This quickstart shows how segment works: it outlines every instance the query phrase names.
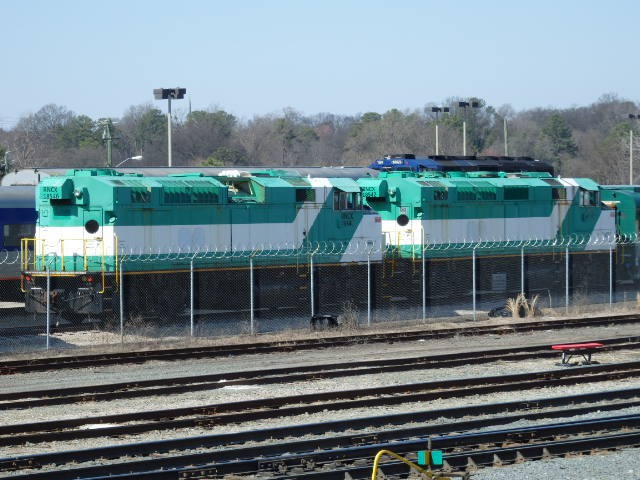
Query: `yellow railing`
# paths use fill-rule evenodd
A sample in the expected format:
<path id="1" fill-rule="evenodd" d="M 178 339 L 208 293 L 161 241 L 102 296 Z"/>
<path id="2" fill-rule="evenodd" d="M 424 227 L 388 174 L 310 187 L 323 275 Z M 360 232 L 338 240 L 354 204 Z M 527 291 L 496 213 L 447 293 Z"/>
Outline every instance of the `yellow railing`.
<path id="1" fill-rule="evenodd" d="M 31 270 L 29 269 L 37 270 L 37 261 L 38 257 L 36 253 L 36 243 L 38 239 L 34 238 L 21 238 L 21 270 Z M 43 252 L 41 256 L 41 263 L 44 265 L 45 258 L 44 253 L 44 241 L 40 240 L 41 244 L 40 251 Z M 34 260 L 30 265 L 30 259 Z M 32 253 L 30 256 L 30 251 Z M 31 264 L 31 268 L 29 268 Z"/>
<path id="2" fill-rule="evenodd" d="M 72 242 L 82 242 L 82 267 L 84 272 L 89 271 L 89 257 L 88 253 L 89 247 L 89 242 L 100 242 L 100 270 L 102 285 L 102 290 L 98 293 L 104 293 L 106 289 L 106 266 L 105 243 L 103 238 L 96 238 L 94 239 L 59 239 L 59 246 L 60 270 L 55 274 L 68 274 L 67 267 L 65 249 L 65 242 L 68 244 Z M 47 264 L 47 256 L 45 250 L 45 242 L 43 239 L 31 238 L 23 238 L 21 241 L 21 258 L 20 263 L 22 271 L 31 271 L 42 272 L 46 270 Z M 114 272 L 116 285 L 119 285 L 119 276 L 120 260 L 118 254 L 118 239 L 114 234 Z M 24 292 L 24 279 L 22 279 L 21 286 Z"/>

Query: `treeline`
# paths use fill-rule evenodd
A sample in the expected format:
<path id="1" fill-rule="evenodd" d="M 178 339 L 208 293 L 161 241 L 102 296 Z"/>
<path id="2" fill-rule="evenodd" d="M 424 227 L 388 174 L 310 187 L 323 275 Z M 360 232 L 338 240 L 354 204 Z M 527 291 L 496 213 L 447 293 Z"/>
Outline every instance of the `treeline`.
<path id="1" fill-rule="evenodd" d="M 466 133 L 467 155 L 504 155 L 533 157 L 553 163 L 561 176 L 587 176 L 605 184 L 629 183 L 629 131 L 638 129 L 640 121 L 629 117 L 639 110 L 636 103 L 607 94 L 588 106 L 565 109 L 539 108 L 517 112 L 509 106 L 494 108 L 480 98 L 467 99 L 453 98 L 412 111 L 393 109 L 383 113 L 369 112 L 352 116 L 343 116 L 326 113 L 307 116 L 288 108 L 280 114 L 257 116 L 250 120 L 242 121 L 221 109 L 198 110 L 174 117 L 172 125 L 172 157 L 174 166 L 321 166 L 344 165 L 363 166 L 388 153 L 434 154 L 436 150 L 435 130 L 438 125 L 438 150 L 441 155 L 463 155 L 463 128 Z M 50 104 L 19 120 L 13 128 L 0 131 L 0 159 L 7 158 L 11 169 L 31 167 L 77 167 L 100 166 L 107 164 L 107 144 L 111 145 L 111 161 L 114 166 L 130 157 L 143 156 L 142 160 L 128 165 L 161 166 L 167 164 L 167 115 L 150 104 L 130 107 L 120 119 L 93 119 L 58 105 Z M 433 112 L 435 105 L 449 108 L 449 112 Z M 461 108 L 461 101 L 469 104 Z"/>

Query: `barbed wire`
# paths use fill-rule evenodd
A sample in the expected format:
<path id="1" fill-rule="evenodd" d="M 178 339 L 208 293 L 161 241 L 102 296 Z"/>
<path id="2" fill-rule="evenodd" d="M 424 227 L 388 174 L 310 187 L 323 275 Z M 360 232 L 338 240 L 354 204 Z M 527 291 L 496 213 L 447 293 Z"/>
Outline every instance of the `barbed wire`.
<path id="1" fill-rule="evenodd" d="M 640 246 L 640 236 L 636 234 L 612 234 L 608 232 L 595 232 L 591 234 L 580 234 L 560 235 L 553 238 L 505 239 L 492 238 L 478 239 L 457 239 L 451 242 L 434 242 L 427 238 L 423 242 L 403 244 L 391 242 L 389 237 L 375 241 L 368 239 L 354 239 L 350 241 L 326 241 L 297 243 L 293 242 L 273 243 L 257 243 L 242 245 L 234 245 L 166 246 L 119 248 L 118 259 L 122 262 L 152 263 L 160 260 L 173 262 L 196 261 L 225 261 L 233 263 L 250 258 L 264 260 L 278 258 L 288 259 L 318 257 L 331 258 L 335 261 L 339 261 L 341 257 L 345 257 L 344 261 L 349 261 L 350 257 L 358 257 L 362 260 L 393 254 L 397 255 L 398 251 L 410 251 L 427 256 L 444 256 L 448 254 L 459 256 L 461 252 L 513 252 L 523 250 L 537 251 L 546 249 L 552 251 L 563 249 L 578 250 L 605 250 L 627 246 Z M 0 265 L 18 265 L 21 260 L 21 252 L 0 250 Z M 37 256 L 43 259 L 56 256 L 54 253 Z M 33 252 L 29 252 L 29 262 L 34 260 Z"/>
<path id="2" fill-rule="evenodd" d="M 21 256 L 20 252 L 16 251 L 9 251 L 5 249 L 0 250 L 0 265 L 17 265 L 20 261 Z"/>

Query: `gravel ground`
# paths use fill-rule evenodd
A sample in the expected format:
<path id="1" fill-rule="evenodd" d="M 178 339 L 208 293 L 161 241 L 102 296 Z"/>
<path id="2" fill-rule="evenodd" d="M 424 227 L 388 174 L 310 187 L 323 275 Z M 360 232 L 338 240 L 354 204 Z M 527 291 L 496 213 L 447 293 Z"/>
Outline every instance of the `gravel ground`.
<path id="1" fill-rule="evenodd" d="M 73 371 L 44 372 L 4 376 L 2 380 L 2 391 L 20 391 L 50 388 L 60 385 L 73 386 L 227 372 L 284 366 L 417 356 L 505 347 L 521 344 L 547 344 L 636 335 L 637 326 L 539 332 L 532 334 L 452 338 L 447 340 L 365 345 L 300 352 L 175 362 L 151 362 L 140 365 L 113 366 Z M 320 392 L 481 376 L 532 372 L 557 368 L 555 359 L 513 362 L 507 360 L 485 365 L 473 365 L 444 369 L 429 369 L 408 372 L 404 375 L 385 373 L 332 380 L 327 379 L 292 383 L 286 385 L 230 386 L 208 391 L 108 402 L 88 402 L 76 405 L 44 407 L 27 410 L 9 410 L 2 414 L 3 424 L 10 424 L 121 413 L 143 410 L 173 408 Z M 2 457 L 65 449 L 87 448 L 103 445 L 228 432 L 284 425 L 301 424 L 367 416 L 428 410 L 486 403 L 550 397 L 640 386 L 640 378 L 566 387 L 537 389 L 532 391 L 511 392 L 377 408 L 330 411 L 291 418 L 251 422 L 247 424 L 177 430 L 170 432 L 151 432 L 137 437 L 103 438 L 43 445 L 30 445 L 2 449 Z M 595 474 L 596 470 L 584 470 L 581 476 L 565 476 L 583 467 L 578 462 L 601 458 L 580 457 L 575 459 L 558 461 L 559 468 L 554 461 L 535 462 L 532 473 L 514 473 L 509 477 L 475 477 L 483 479 L 522 478 L 590 479 L 617 478 Z M 640 479 L 640 459 L 633 465 L 632 456 L 625 451 L 608 455 L 606 465 L 617 465 L 619 455 L 623 478 Z M 634 351 L 598 352 L 593 358 L 601 363 L 616 363 L 640 359 L 640 352 Z M 501 474 L 512 469 L 528 467 L 522 466 L 483 470 L 481 475 Z M 440 419 L 437 423 L 448 423 L 449 419 Z M 620 415 L 614 411 L 605 415 Z"/>
<path id="2" fill-rule="evenodd" d="M 475 480 L 543 480 L 547 479 L 560 480 L 635 480 L 640 479 L 640 449 L 630 449 L 606 454 L 587 455 L 570 458 L 557 458 L 495 468 L 486 468 L 471 476 Z"/>

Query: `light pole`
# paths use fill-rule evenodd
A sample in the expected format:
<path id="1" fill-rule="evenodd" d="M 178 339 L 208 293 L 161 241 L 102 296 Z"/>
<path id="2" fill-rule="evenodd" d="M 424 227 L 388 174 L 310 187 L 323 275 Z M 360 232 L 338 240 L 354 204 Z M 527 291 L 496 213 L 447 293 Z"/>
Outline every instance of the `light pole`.
<path id="1" fill-rule="evenodd" d="M 445 113 L 449 112 L 449 107 L 432 107 L 432 112 L 434 112 L 436 117 L 435 128 L 435 156 L 439 155 L 439 146 L 438 125 L 438 116 L 439 112 L 441 112 Z"/>
<path id="2" fill-rule="evenodd" d="M 112 122 L 109 118 L 104 121 L 104 127 L 103 131 L 102 138 L 106 145 L 107 151 L 106 167 L 111 168 L 112 166 L 112 147 L 113 139 L 110 127 Z"/>
<path id="3" fill-rule="evenodd" d="M 139 161 L 143 159 L 143 156 L 141 155 L 137 156 L 135 156 L 127 158 L 117 164 L 114 168 L 117 168 L 124 164 L 126 162 L 130 160 L 137 161 Z"/>
<path id="4" fill-rule="evenodd" d="M 473 108 L 479 108 L 480 106 L 479 102 L 475 101 L 469 102 L 463 101 L 458 102 L 458 106 L 464 110 L 463 123 L 463 156 L 466 156 L 466 110 L 469 106 Z"/>
<path id="5" fill-rule="evenodd" d="M 506 158 L 508 156 L 508 152 L 507 129 L 507 121 L 506 117 L 503 117 L 503 121 L 504 143 L 504 154 Z"/>
<path id="6" fill-rule="evenodd" d="M 633 135 L 633 123 L 631 123 L 629 130 L 629 184 L 633 186 L 633 140 L 634 142 Z M 629 114 L 628 116 L 630 120 L 640 120 L 640 114 Z"/>
<path id="7" fill-rule="evenodd" d="M 172 153 L 171 130 L 171 99 L 183 99 L 186 92 L 186 88 L 175 87 L 177 88 L 161 88 L 153 90 L 154 96 L 156 100 L 167 99 L 168 101 L 168 111 L 167 115 L 168 127 L 168 166 L 172 167 Z"/>

